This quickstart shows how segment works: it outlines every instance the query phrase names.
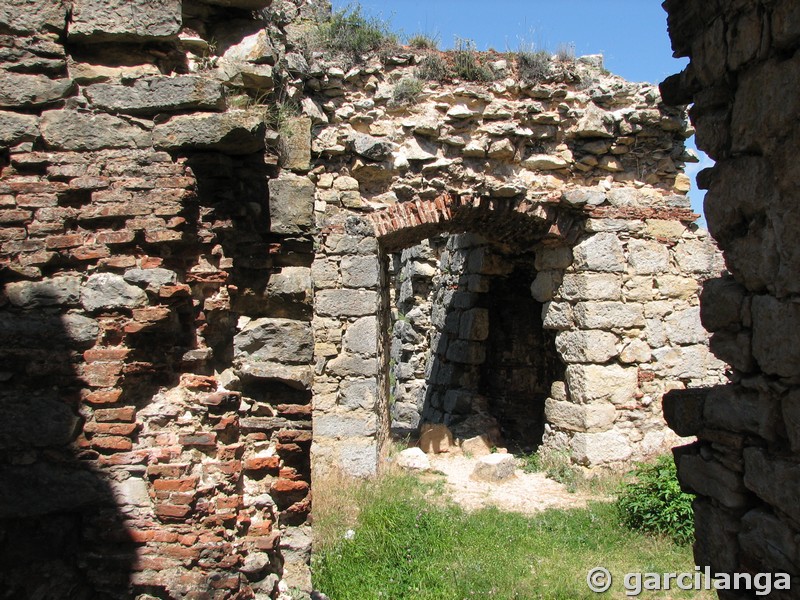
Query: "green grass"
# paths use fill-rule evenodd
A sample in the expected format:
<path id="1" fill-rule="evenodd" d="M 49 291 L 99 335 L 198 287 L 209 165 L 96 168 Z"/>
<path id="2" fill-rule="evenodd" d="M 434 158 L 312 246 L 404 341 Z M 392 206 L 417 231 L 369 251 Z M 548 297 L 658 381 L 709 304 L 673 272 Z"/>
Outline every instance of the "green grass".
<path id="1" fill-rule="evenodd" d="M 627 572 L 691 572 L 694 568 L 690 547 L 677 545 L 667 538 L 638 533 L 621 526 L 614 504 L 597 502 L 584 509 L 547 511 L 533 517 L 490 509 L 468 513 L 444 499 L 443 490 L 421 482 L 409 475 L 389 475 L 377 481 L 348 487 L 339 482 L 329 495 L 319 488 L 315 500 L 315 522 L 316 550 L 313 562 L 314 586 L 334 600 L 453 600 L 465 598 L 575 600 L 602 597 L 624 597 L 622 575 Z M 616 575 L 614 587 L 604 595 L 590 593 L 585 582 L 587 571 L 601 565 Z M 676 590 L 648 595 L 654 598 L 713 598 Z M 351 540 L 343 537 L 348 527 L 355 532 Z"/>

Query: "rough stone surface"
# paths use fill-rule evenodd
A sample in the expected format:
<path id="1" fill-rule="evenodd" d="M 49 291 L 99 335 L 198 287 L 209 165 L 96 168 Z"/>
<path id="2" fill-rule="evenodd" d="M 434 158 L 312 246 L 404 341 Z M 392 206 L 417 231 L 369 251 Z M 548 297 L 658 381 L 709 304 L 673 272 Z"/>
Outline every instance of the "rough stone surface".
<path id="1" fill-rule="evenodd" d="M 92 103 L 101 108 L 113 112 L 132 114 L 149 114 L 190 109 L 197 110 L 212 110 L 224 108 L 224 98 L 222 88 L 218 83 L 199 76 L 177 76 L 175 77 L 155 77 L 139 79 L 132 85 L 124 85 L 100 83 L 87 87 L 85 93 Z"/>
<path id="2" fill-rule="evenodd" d="M 616 405 L 626 404 L 634 400 L 638 387 L 637 368 L 626 368 L 619 365 L 610 365 L 606 366 L 577 364 L 568 366 L 566 372 L 566 381 L 570 391 L 570 397 L 574 402 L 583 403 L 606 400 Z"/>
<path id="3" fill-rule="evenodd" d="M 0 83 L 0 108 L 24 108 L 37 107 L 50 104 L 66 96 L 73 89 L 73 82 L 69 79 L 52 79 L 47 76 L 10 73 L 5 73 Z"/>
<path id="4" fill-rule="evenodd" d="M 150 145 L 152 139 L 151 132 L 141 126 L 115 116 L 100 113 L 96 114 L 64 110 L 66 111 L 47 111 L 42 114 L 40 125 L 41 133 L 45 143 L 49 148 L 57 150 L 88 151 L 109 148 L 142 148 Z"/>
<path id="5" fill-rule="evenodd" d="M 480 457 L 476 464 L 471 477 L 480 481 L 500 482 L 506 480 L 514 476 L 516 461 L 513 455 L 498 453 Z"/>
<path id="6" fill-rule="evenodd" d="M 234 338 L 234 356 L 240 360 L 255 361 L 276 361 L 284 363 L 306 363 L 312 360 L 313 352 L 313 334 L 309 323 L 287 319 L 263 318 L 250 321 Z"/>
<path id="7" fill-rule="evenodd" d="M 425 453 L 420 448 L 412 447 L 401 451 L 397 456 L 396 461 L 398 466 L 405 469 L 413 471 L 426 471 L 431 468 L 430 461 Z"/>
<path id="8" fill-rule="evenodd" d="M 72 17 L 69 29 L 69 37 L 75 40 L 96 42 L 115 41 L 137 42 L 167 38 L 178 35 L 181 25 L 181 2 L 177 0 L 110 0 L 101 4 L 87 0 L 74 0 L 72 7 Z"/>
<path id="9" fill-rule="evenodd" d="M 276 233 L 288 234 L 299 233 L 308 229 L 313 224 L 314 186 L 308 178 L 287 173 L 283 173 L 280 178 L 269 181 L 270 203 L 270 229 Z"/>
<path id="10" fill-rule="evenodd" d="M 153 145 L 158 148 L 173 150 L 188 147 L 203 150 L 214 150 L 230 154 L 250 154 L 264 148 L 265 125 L 262 118 L 257 114 L 245 111 L 178 116 L 172 117 L 168 122 L 154 126 L 153 132 Z"/>
<path id="11" fill-rule="evenodd" d="M 84 308 L 88 311 L 128 309 L 139 307 L 147 304 L 147 296 L 144 290 L 136 286 L 126 283 L 122 276 L 109 273 L 98 273 L 90 276 L 83 285 L 81 289 L 81 301 Z"/>

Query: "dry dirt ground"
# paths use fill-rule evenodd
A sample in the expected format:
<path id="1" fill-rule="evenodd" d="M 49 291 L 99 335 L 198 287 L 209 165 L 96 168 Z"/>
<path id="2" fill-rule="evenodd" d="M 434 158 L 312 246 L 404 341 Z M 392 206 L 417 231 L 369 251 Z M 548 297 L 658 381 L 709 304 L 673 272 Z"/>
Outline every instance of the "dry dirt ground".
<path id="1" fill-rule="evenodd" d="M 443 453 L 429 456 L 432 470 L 442 472 L 446 477 L 446 487 L 455 502 L 467 510 L 473 510 L 493 506 L 501 510 L 531 514 L 550 508 L 584 508 L 590 496 L 580 491 L 573 493 L 568 492 L 564 485 L 549 479 L 542 473 L 526 473 L 517 467 L 515 476 L 500 482 L 475 481 L 471 476 L 478 458 L 469 458 L 459 453 Z"/>

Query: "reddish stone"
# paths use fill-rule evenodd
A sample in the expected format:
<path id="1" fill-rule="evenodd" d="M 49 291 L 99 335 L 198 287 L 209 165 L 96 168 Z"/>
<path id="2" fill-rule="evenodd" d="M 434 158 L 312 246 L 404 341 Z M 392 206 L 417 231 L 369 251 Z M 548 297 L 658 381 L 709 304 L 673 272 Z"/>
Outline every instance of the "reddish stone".
<path id="1" fill-rule="evenodd" d="M 187 560 L 197 560 L 200 555 L 200 549 L 196 548 L 173 545 L 165 545 L 158 548 L 158 554 L 178 559 Z"/>
<path id="2" fill-rule="evenodd" d="M 82 246 L 77 248 L 70 253 L 71 257 L 77 260 L 84 261 L 89 261 L 96 260 L 110 256 L 110 252 L 107 246 L 101 245 L 94 245 L 90 246 Z"/>
<path id="3" fill-rule="evenodd" d="M 238 509 L 242 503 L 242 499 L 238 495 L 233 497 L 217 497 L 215 500 L 217 510 L 221 510 Z"/>
<path id="4" fill-rule="evenodd" d="M 54 249 L 59 249 L 70 248 L 82 245 L 85 239 L 85 234 L 66 234 L 64 235 L 58 235 L 48 236 L 46 239 L 46 248 L 51 250 Z"/>
<path id="5" fill-rule="evenodd" d="M 172 310 L 167 307 L 152 306 L 144 308 L 134 309 L 132 310 L 133 317 L 136 321 L 153 322 L 161 321 L 169 318 Z"/>
<path id="6" fill-rule="evenodd" d="M 124 269 L 136 266 L 135 258 L 130 256 L 114 256 L 100 261 L 99 264 L 108 267 L 118 269 Z"/>
<path id="7" fill-rule="evenodd" d="M 179 477 L 183 475 L 189 467 L 189 464 L 152 464 L 147 467 L 147 474 L 149 478 L 166 477 Z"/>
<path id="8" fill-rule="evenodd" d="M 274 494 L 292 494 L 307 493 L 309 486 L 307 482 L 294 480 L 282 479 L 277 479 L 271 486 L 270 491 Z"/>
<path id="9" fill-rule="evenodd" d="M 312 405 L 310 404 L 303 405 L 291 404 L 279 404 L 276 408 L 279 415 L 288 417 L 295 416 L 310 416 L 312 413 Z"/>
<path id="10" fill-rule="evenodd" d="M 193 433 L 187 434 L 186 433 L 178 435 L 178 442 L 184 446 L 215 446 L 217 437 L 215 433 L 207 432 L 197 432 Z"/>
<path id="11" fill-rule="evenodd" d="M 277 433 L 277 440 L 282 443 L 297 443 L 295 444 L 310 442 L 312 441 L 312 432 L 307 430 L 282 430 Z"/>
<path id="12" fill-rule="evenodd" d="M 280 458 L 277 456 L 270 456 L 266 457 L 255 457 L 244 460 L 243 469 L 247 471 L 276 470 L 280 467 Z"/>
<path id="13" fill-rule="evenodd" d="M 282 467 L 279 472 L 279 477 L 282 478 L 296 481 L 302 479 L 302 475 L 298 473 L 296 469 L 292 467 Z"/>
<path id="14" fill-rule="evenodd" d="M 186 505 L 173 505 L 160 503 L 156 505 L 155 510 L 156 515 L 161 518 L 172 519 L 181 519 L 186 517 L 192 510 L 190 506 Z"/>
<path id="15" fill-rule="evenodd" d="M 114 347 L 98 348 L 96 347 L 85 351 L 83 355 L 84 359 L 87 363 L 91 363 L 101 361 L 115 361 L 124 360 L 130 352 L 129 348 L 121 347 Z"/>
<path id="16" fill-rule="evenodd" d="M 0 224 L 6 225 L 10 224 L 25 223 L 33 219 L 33 214 L 30 210 L 9 209 L 5 209 L 0 211 Z"/>
<path id="17" fill-rule="evenodd" d="M 277 550 L 281 537 L 280 532 L 276 530 L 265 536 L 254 536 L 251 538 L 247 538 L 252 542 L 256 549 L 269 552 Z"/>
<path id="18" fill-rule="evenodd" d="M 185 284 L 176 284 L 172 285 L 163 285 L 159 290 L 159 297 L 166 299 L 176 297 L 182 297 L 191 295 L 191 288 Z"/>
<path id="19" fill-rule="evenodd" d="M 120 361 L 112 361 L 110 362 L 97 362 L 84 365 L 83 372 L 83 379 L 90 387 L 111 387 L 117 384 L 124 364 Z"/>
<path id="20" fill-rule="evenodd" d="M 215 377 L 198 375 L 187 373 L 183 373 L 180 378 L 180 382 L 181 386 L 190 389 L 196 389 L 209 391 L 217 388 L 217 382 Z"/>
<path id="21" fill-rule="evenodd" d="M 95 236 L 96 243 L 101 244 L 113 245 L 124 244 L 133 242 L 135 238 L 135 232 L 127 229 L 112 231 L 104 231 L 97 233 L 96 238 Z"/>
<path id="22" fill-rule="evenodd" d="M 162 230 L 145 230 L 145 241 L 153 244 L 177 241 L 181 241 L 183 235 L 180 231 Z"/>
<path id="23" fill-rule="evenodd" d="M 180 563 L 176 560 L 164 557 L 154 556 L 142 556 L 137 558 L 134 568 L 136 570 L 144 571 L 146 570 L 161 571 L 175 568 L 180 566 Z M 163 585 L 163 581 L 155 578 L 154 583 Z"/>
<path id="24" fill-rule="evenodd" d="M 197 541 L 198 537 L 196 534 L 182 534 L 177 536 L 177 542 L 185 546 L 190 546 L 194 545 Z"/>
<path id="25" fill-rule="evenodd" d="M 225 446 L 219 446 L 217 452 L 217 459 L 221 461 L 229 461 L 240 458 L 244 452 L 244 444 L 238 443 Z"/>
<path id="26" fill-rule="evenodd" d="M 96 409 L 93 414 L 95 421 L 100 422 L 120 422 L 118 421 L 129 422 L 134 421 L 136 412 L 135 407 L 121 407 L 123 408 L 105 409 Z"/>
<path id="27" fill-rule="evenodd" d="M 211 588 L 218 589 L 237 590 L 240 586 L 240 579 L 238 575 L 229 575 L 213 579 L 209 582 Z"/>
<path id="28" fill-rule="evenodd" d="M 248 529 L 248 535 L 253 536 L 266 536 L 270 534 L 273 529 L 273 522 L 269 520 L 265 520 L 257 523 L 251 523 Z"/>
<path id="29" fill-rule="evenodd" d="M 89 392 L 82 394 L 83 400 L 90 404 L 96 405 L 103 404 L 112 404 L 118 401 L 122 392 L 118 389 L 111 390 L 100 390 Z"/>
<path id="30" fill-rule="evenodd" d="M 197 477 L 184 477 L 186 478 L 172 479 L 158 479 L 153 482 L 154 489 L 158 491 L 175 491 L 182 492 L 194 490 L 197 484 Z"/>
<path id="31" fill-rule="evenodd" d="M 100 423 L 88 422 L 84 429 L 87 433 L 96 434 L 112 435 L 121 436 L 129 436 L 135 432 L 137 428 L 137 423 Z"/>
<path id="32" fill-rule="evenodd" d="M 91 438 L 91 446 L 96 449 L 102 450 L 121 451 L 127 451 L 132 449 L 132 443 L 130 439 L 118 436 L 99 436 Z"/>

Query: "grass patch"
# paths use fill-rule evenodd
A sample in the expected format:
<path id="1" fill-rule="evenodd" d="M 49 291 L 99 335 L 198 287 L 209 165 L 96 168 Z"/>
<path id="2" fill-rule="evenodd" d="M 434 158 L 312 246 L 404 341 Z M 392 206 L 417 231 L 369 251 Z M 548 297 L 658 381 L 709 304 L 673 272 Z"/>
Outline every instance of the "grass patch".
<path id="1" fill-rule="evenodd" d="M 531 46 L 522 46 L 516 53 L 516 61 L 518 74 L 521 79 L 530 83 L 539 83 L 547 79 L 550 72 L 551 55 L 546 51 L 542 50 L 536 50 Z"/>
<path id="2" fill-rule="evenodd" d="M 315 509 L 316 552 L 313 560 L 314 586 L 336 600 L 449 600 L 465 598 L 576 600 L 599 597 L 588 590 L 585 582 L 587 571 L 601 564 L 615 575 L 615 585 L 604 597 L 623 597 L 622 574 L 628 572 L 691 572 L 695 568 L 690 549 L 664 537 L 656 537 L 622 528 L 614 504 L 597 502 L 581 510 L 550 510 L 532 517 L 490 509 L 468 513 L 444 499 L 441 488 L 421 482 L 411 475 L 388 475 L 376 482 L 339 485 L 327 495 L 316 482 Z M 713 598 L 692 592 L 678 593 L 674 590 L 653 598 Z"/>
<path id="3" fill-rule="evenodd" d="M 419 79 L 415 77 L 403 77 L 395 86 L 392 95 L 392 102 L 397 105 L 403 105 L 415 103 L 418 99 L 423 90 L 424 86 L 423 82 Z"/>
<path id="4" fill-rule="evenodd" d="M 412 48 L 419 50 L 437 50 L 439 43 L 438 37 L 420 33 L 408 38 L 408 45 Z"/>

